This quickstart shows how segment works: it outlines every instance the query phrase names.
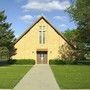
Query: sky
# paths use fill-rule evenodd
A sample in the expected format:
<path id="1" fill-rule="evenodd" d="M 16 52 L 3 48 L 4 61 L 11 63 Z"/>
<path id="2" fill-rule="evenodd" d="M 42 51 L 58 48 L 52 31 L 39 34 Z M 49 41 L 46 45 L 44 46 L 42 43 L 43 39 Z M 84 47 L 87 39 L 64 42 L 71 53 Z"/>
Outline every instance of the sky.
<path id="1" fill-rule="evenodd" d="M 71 0 L 0 0 L 0 11 L 3 10 L 5 10 L 5 14 L 7 15 L 7 21 L 10 23 L 12 23 L 12 26 L 11 27 L 14 32 L 15 32 L 15 36 L 18 37 L 29 27 L 41 16 L 43 16 L 48 20 L 49 20 L 50 23 L 60 31 L 62 32 L 68 29 L 72 29 L 76 28 L 76 25 L 72 20 L 67 12 L 64 11 L 69 7 L 70 7 L 71 3 Z"/>

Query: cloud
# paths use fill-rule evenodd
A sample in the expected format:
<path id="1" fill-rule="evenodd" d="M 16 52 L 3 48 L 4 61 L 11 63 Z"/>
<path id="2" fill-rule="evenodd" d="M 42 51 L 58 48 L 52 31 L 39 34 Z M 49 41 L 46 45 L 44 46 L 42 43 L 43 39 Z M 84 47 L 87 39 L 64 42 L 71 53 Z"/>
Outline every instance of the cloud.
<path id="1" fill-rule="evenodd" d="M 47 11 L 60 10 L 64 10 L 70 6 L 70 2 L 65 0 L 60 2 L 60 0 L 46 0 L 42 2 L 41 0 L 35 0 L 31 1 L 33 0 L 28 0 L 27 4 L 23 5 L 22 7 L 24 10 L 25 11 L 37 10 L 42 11 Z"/>
<path id="2" fill-rule="evenodd" d="M 15 37 L 16 38 L 18 38 L 20 36 L 16 34 Z"/>
<path id="3" fill-rule="evenodd" d="M 33 16 L 29 15 L 26 15 L 22 16 L 19 18 L 25 22 L 29 22 L 33 20 L 35 18 Z"/>
<path id="4" fill-rule="evenodd" d="M 62 32 L 68 29 L 68 28 L 67 24 L 62 24 L 58 27 L 62 30 Z"/>
<path id="5" fill-rule="evenodd" d="M 30 2 L 34 1 L 43 2 L 54 1 L 52 0 L 27 0 Z M 58 0 L 56 0 L 56 1 L 57 1 Z"/>
<path id="6" fill-rule="evenodd" d="M 62 27 L 66 28 L 67 26 L 65 24 L 61 24 L 60 27 Z"/>
<path id="7" fill-rule="evenodd" d="M 66 20 L 68 18 L 65 16 L 54 16 L 53 19 L 58 20 Z"/>
<path id="8" fill-rule="evenodd" d="M 25 22 L 26 23 L 31 23 L 42 16 L 43 15 L 35 15 L 33 16 L 28 14 L 28 15 L 21 16 L 20 19 L 21 20 Z"/>
<path id="9" fill-rule="evenodd" d="M 24 1 L 26 0 L 14 0 L 18 3 L 20 3 Z"/>

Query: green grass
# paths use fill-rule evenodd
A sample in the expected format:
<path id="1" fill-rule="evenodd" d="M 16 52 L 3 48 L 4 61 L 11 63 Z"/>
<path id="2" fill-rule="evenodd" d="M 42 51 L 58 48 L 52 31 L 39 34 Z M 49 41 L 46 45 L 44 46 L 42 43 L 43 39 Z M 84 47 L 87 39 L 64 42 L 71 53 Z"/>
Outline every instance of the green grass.
<path id="1" fill-rule="evenodd" d="M 22 66 L 16 65 L 13 65 L 9 66 L 1 66 L 0 69 L 0 88 L 6 89 L 10 89 L 14 88 L 14 87 L 26 73 L 32 66 L 28 66 L 24 65 Z"/>
<path id="2" fill-rule="evenodd" d="M 60 88 L 65 89 L 90 89 L 90 66 L 82 65 L 51 65 L 51 68 L 55 76 L 57 82 L 60 87 Z"/>

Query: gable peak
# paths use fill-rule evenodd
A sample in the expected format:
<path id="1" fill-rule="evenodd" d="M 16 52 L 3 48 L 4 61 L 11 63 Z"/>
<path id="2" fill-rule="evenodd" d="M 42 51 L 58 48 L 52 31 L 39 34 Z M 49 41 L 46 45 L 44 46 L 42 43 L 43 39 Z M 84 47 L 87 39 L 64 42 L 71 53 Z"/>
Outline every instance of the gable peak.
<path id="1" fill-rule="evenodd" d="M 39 17 L 39 19 L 46 19 L 46 17 L 42 15 L 42 16 Z"/>

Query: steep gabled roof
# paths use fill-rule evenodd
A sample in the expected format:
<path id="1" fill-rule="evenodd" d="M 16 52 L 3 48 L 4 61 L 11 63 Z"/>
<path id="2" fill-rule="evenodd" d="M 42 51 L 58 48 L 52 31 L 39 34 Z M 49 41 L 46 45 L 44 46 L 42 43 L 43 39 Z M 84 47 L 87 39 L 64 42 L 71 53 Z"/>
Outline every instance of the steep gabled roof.
<path id="1" fill-rule="evenodd" d="M 45 22 L 49 24 L 57 33 L 58 34 L 69 44 L 72 48 L 76 48 L 62 35 L 50 22 L 44 17 L 42 16 L 33 24 L 23 33 L 21 35 L 16 41 L 15 44 L 25 35 L 31 30 L 32 27 L 33 29 L 34 25 L 36 25 L 41 19 L 45 20 Z"/>

